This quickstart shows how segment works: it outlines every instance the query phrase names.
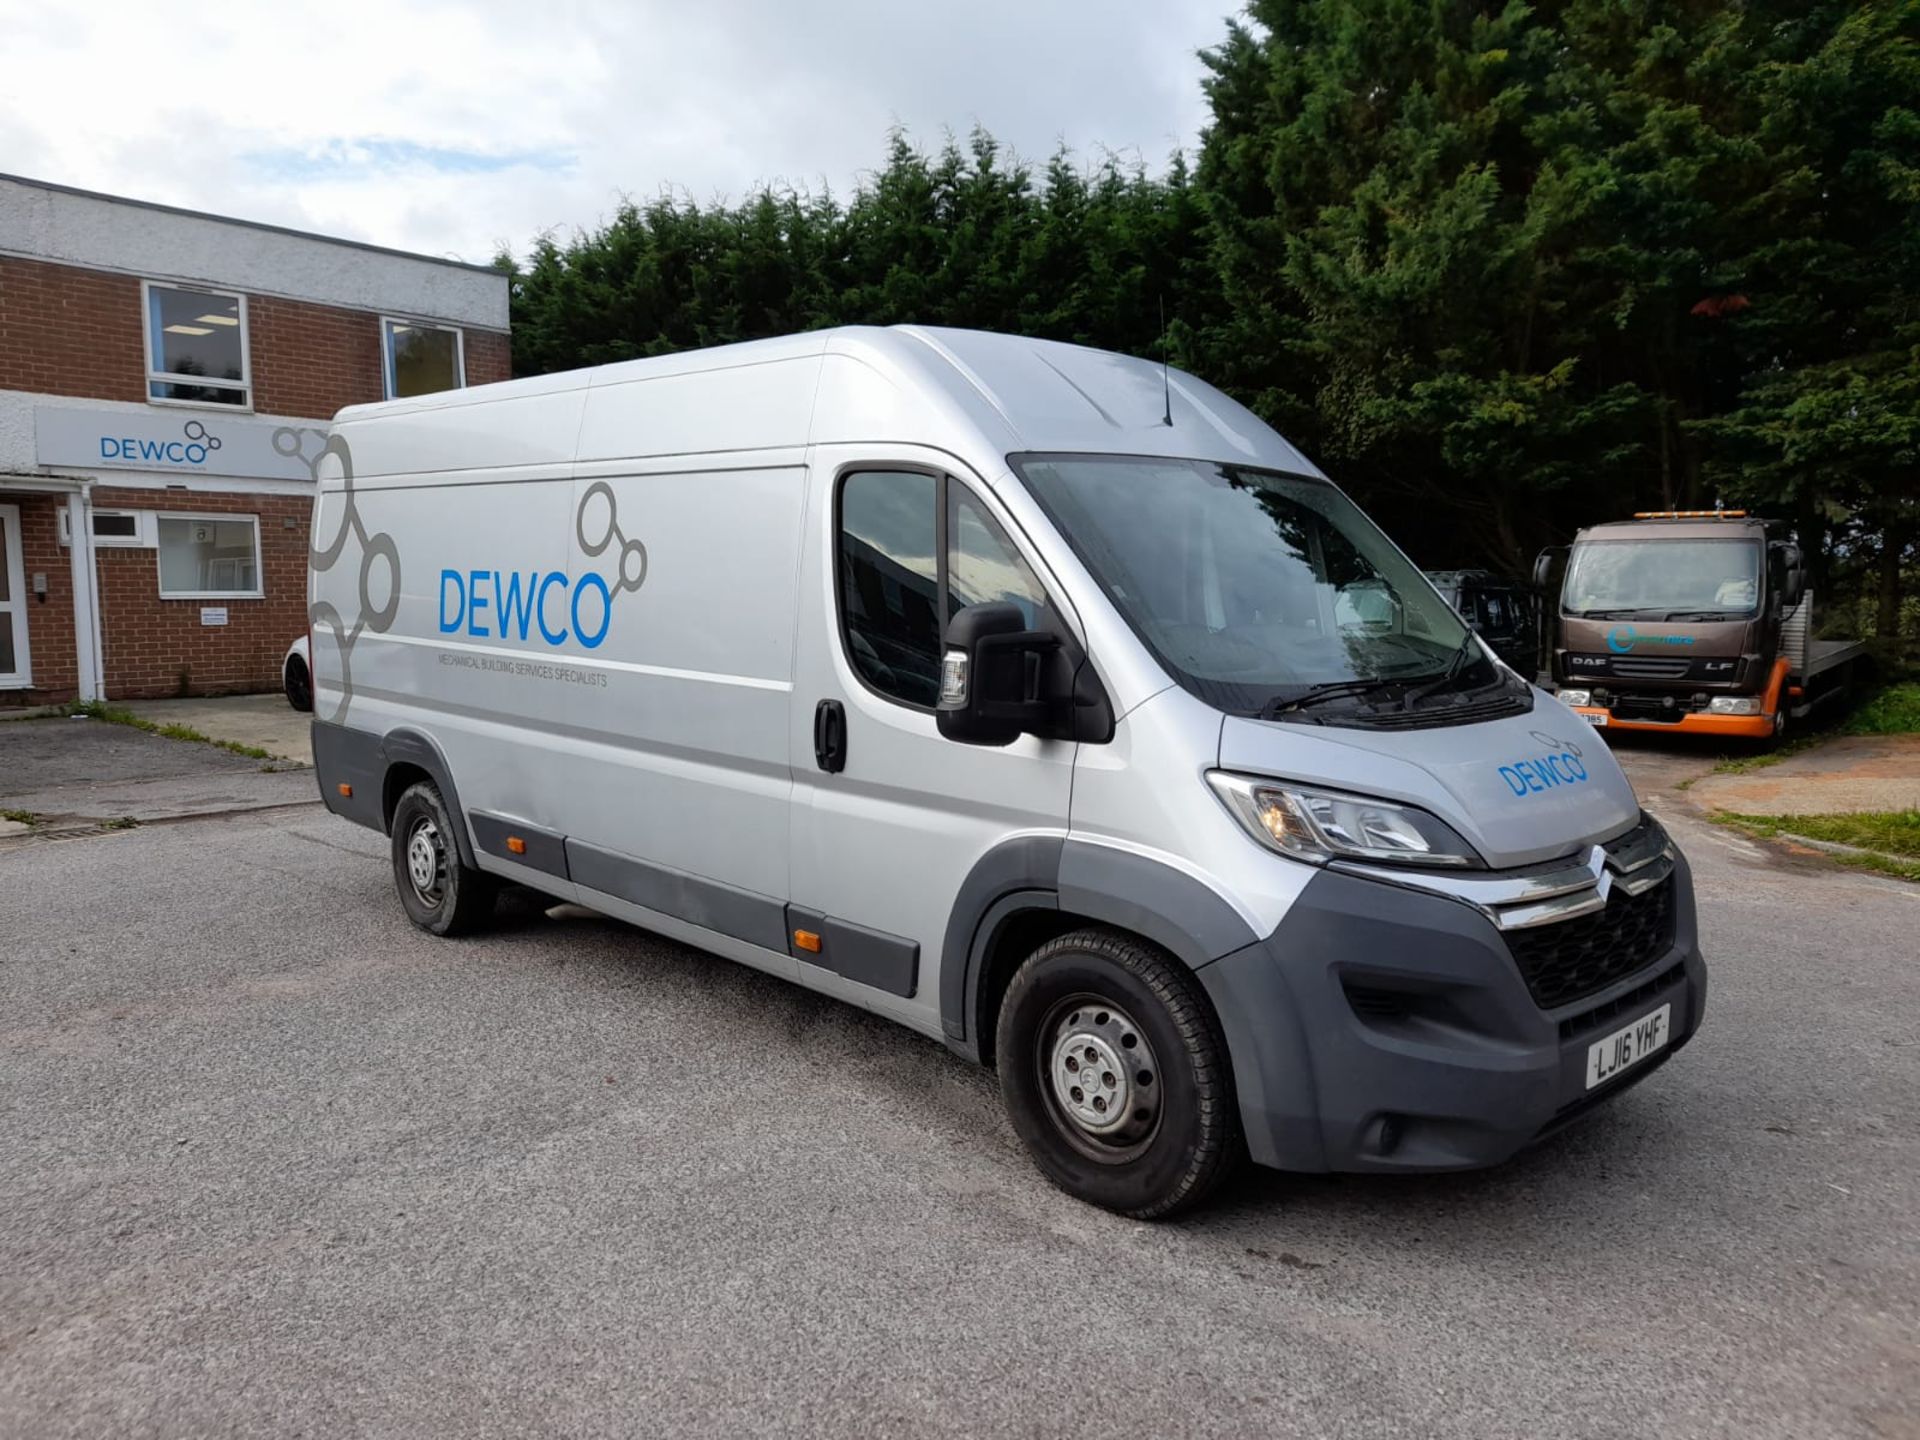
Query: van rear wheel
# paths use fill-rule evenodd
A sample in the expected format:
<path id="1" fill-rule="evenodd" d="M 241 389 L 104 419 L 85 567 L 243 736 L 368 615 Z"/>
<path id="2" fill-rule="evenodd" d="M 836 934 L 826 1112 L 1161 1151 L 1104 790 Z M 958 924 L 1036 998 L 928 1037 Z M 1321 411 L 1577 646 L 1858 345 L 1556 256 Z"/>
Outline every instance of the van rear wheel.
<path id="1" fill-rule="evenodd" d="M 1186 968 L 1157 948 L 1116 932 L 1088 928 L 1057 938 L 1035 951 L 1013 976 L 1000 1011 L 996 1039 L 1001 1089 L 1011 1121 L 1041 1170 L 1058 1186 L 1083 1200 L 1138 1219 L 1165 1218 L 1200 1203 L 1236 1166 L 1244 1150 L 1225 1045 L 1208 1004 Z"/>
<path id="2" fill-rule="evenodd" d="M 391 854 L 396 885 L 403 908 L 415 925 L 436 935 L 451 936 L 474 931 L 491 916 L 499 887 L 495 878 L 461 863 L 452 817 L 435 785 L 422 781 L 406 789 L 395 808 L 391 830 Z"/>

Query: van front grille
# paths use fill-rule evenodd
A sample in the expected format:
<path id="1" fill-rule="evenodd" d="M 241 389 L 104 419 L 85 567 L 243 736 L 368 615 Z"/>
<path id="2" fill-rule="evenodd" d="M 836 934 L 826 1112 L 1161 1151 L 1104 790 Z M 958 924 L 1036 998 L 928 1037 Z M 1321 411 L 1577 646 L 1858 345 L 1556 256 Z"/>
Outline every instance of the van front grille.
<path id="1" fill-rule="evenodd" d="M 1609 1022 L 1657 997 L 1660 993 L 1682 982 L 1685 977 L 1685 963 L 1680 961 L 1652 979 L 1601 1005 L 1562 1020 L 1559 1025 L 1560 1039 L 1570 1040 L 1583 1033 L 1599 1030 Z"/>
<path id="2" fill-rule="evenodd" d="M 1674 883 L 1671 876 L 1636 897 L 1615 886 L 1604 909 L 1562 921 L 1502 933 L 1536 1003 L 1545 1011 L 1559 1008 L 1611 985 L 1663 956 L 1672 947 L 1674 931 Z"/>

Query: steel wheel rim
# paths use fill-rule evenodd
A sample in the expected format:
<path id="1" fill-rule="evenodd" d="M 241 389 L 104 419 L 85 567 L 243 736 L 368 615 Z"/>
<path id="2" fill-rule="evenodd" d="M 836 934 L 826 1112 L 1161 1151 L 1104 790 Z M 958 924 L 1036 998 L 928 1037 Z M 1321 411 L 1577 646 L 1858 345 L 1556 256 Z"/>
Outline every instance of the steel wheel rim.
<path id="1" fill-rule="evenodd" d="M 1129 1013 L 1106 996 L 1082 992 L 1053 1005 L 1037 1030 L 1035 1062 L 1049 1115 L 1056 1128 L 1077 1151 L 1101 1163 L 1120 1164 L 1138 1157 L 1152 1142 L 1161 1125 L 1163 1080 L 1160 1065 L 1146 1034 Z"/>
<path id="2" fill-rule="evenodd" d="M 410 827 L 405 854 L 408 879 L 417 897 L 430 908 L 438 906 L 444 897 L 447 865 L 444 842 L 434 820 L 429 816 L 422 816 Z"/>

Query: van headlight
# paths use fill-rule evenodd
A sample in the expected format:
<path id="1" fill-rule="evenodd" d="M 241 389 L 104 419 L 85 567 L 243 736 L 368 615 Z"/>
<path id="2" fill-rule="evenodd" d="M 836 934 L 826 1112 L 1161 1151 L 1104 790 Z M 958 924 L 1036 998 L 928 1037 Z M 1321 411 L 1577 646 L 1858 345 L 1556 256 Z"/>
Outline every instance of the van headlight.
<path id="1" fill-rule="evenodd" d="M 1583 707 L 1591 704 L 1591 692 L 1587 689 L 1576 689 L 1567 688 L 1557 691 L 1557 698 L 1564 704 L 1570 707 Z"/>
<path id="2" fill-rule="evenodd" d="M 1231 813 L 1257 842 L 1289 857 L 1321 865 L 1335 858 L 1430 866 L 1477 867 L 1483 863 L 1471 846 L 1449 826 L 1425 811 L 1378 799 L 1310 788 L 1221 771 L 1209 771 L 1206 778 Z"/>
<path id="3" fill-rule="evenodd" d="M 1762 698 L 1757 696 L 1738 697 L 1720 696 L 1711 698 L 1708 704 L 1708 712 L 1713 714 L 1736 715 L 1758 715 L 1762 713 Z"/>

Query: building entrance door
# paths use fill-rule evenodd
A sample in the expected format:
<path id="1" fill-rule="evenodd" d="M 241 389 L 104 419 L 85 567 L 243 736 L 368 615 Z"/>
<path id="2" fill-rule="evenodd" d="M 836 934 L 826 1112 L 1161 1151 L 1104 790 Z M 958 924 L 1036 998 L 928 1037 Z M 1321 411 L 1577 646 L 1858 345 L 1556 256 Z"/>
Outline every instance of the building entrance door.
<path id="1" fill-rule="evenodd" d="M 27 600 L 20 530 L 20 511 L 18 505 L 0 505 L 0 688 L 22 688 L 30 683 L 26 608 Z"/>

